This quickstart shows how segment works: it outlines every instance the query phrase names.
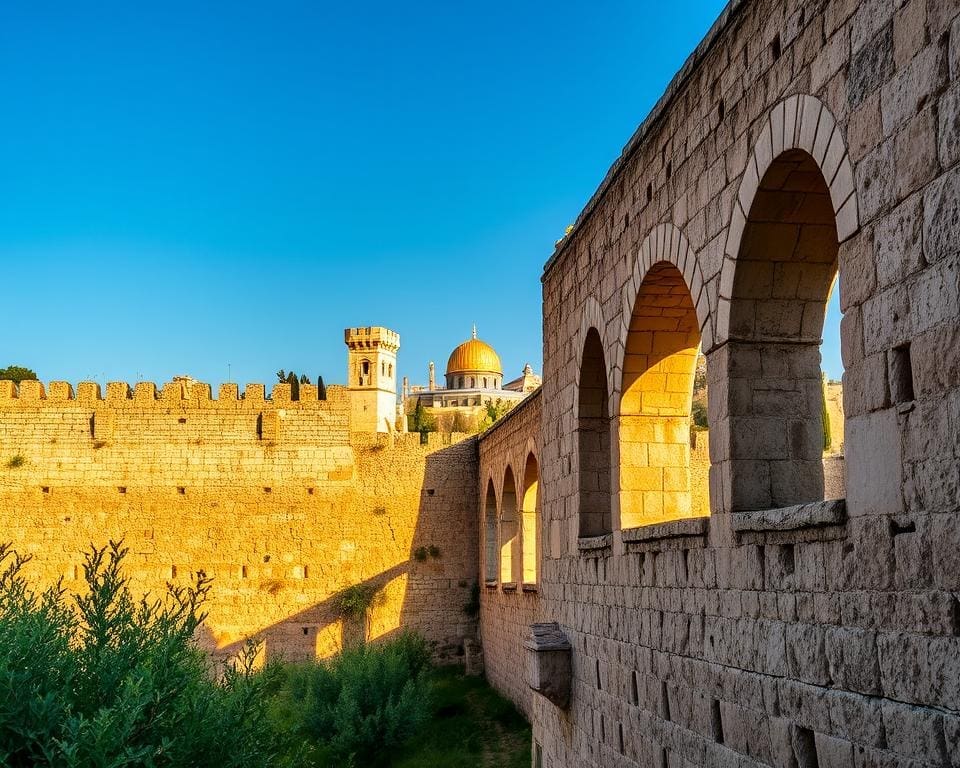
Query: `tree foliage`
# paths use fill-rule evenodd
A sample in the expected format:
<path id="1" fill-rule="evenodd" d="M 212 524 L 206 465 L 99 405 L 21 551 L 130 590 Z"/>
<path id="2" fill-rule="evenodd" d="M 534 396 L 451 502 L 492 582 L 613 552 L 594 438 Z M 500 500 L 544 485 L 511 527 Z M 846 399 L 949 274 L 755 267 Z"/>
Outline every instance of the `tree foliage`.
<path id="1" fill-rule="evenodd" d="M 71 600 L 59 584 L 38 594 L 30 588 L 22 572 L 29 559 L 0 546 L 0 765 L 120 768 L 126 766 L 265 766 L 275 764 L 278 743 L 267 719 L 265 703 L 268 675 L 252 672 L 252 649 L 237 666 L 226 668 L 219 683 L 212 676 L 205 656 L 191 638 L 204 619 L 202 607 L 211 583 L 202 577 L 190 588 L 169 586 L 164 600 L 133 599 L 121 566 L 127 551 L 117 543 L 85 553 L 84 577 L 88 589 Z"/>
<path id="2" fill-rule="evenodd" d="M 428 413 L 422 403 L 421 399 L 418 396 L 414 410 L 410 417 L 409 431 L 420 433 L 422 442 L 426 442 L 427 438 L 427 433 L 436 431 L 436 420 L 432 415 Z"/>
<path id="3" fill-rule="evenodd" d="M 514 407 L 515 403 L 498 399 L 485 402 L 485 410 L 479 418 L 477 423 L 478 427 L 478 431 L 482 432 L 489 428 L 498 420 L 508 413 Z"/>
<path id="4" fill-rule="evenodd" d="M 402 634 L 389 643 L 352 648 L 329 660 L 287 669 L 282 694 L 277 706 L 277 720 L 288 723 L 295 732 L 316 746 L 315 764 L 330 766 L 364 765 L 375 766 L 387 765 L 396 749 L 422 728 L 431 713 L 429 687 L 425 677 L 429 662 L 429 651 L 423 638 L 410 634 Z"/>
<path id="5" fill-rule="evenodd" d="M 0 368 L 0 380 L 12 380 L 18 384 L 24 380 L 38 380 L 37 374 L 31 369 L 25 367 L 14 365 L 4 368 Z"/>

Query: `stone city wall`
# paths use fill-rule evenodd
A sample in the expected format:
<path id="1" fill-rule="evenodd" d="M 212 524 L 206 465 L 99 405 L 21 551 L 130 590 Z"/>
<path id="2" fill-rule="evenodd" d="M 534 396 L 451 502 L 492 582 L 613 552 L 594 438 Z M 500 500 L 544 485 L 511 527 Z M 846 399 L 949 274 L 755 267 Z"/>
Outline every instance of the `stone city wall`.
<path id="1" fill-rule="evenodd" d="M 541 528 L 559 532 L 542 551 L 538 618 L 558 621 L 572 643 L 573 685 L 569 710 L 533 697 L 533 736 L 544 766 L 833 766 L 956 765 L 960 754 L 960 101 L 960 4 L 955 0 L 733 0 L 629 144 L 546 267 L 544 278 L 544 357 Z M 648 398 L 658 375 L 672 398 L 671 375 L 684 375 L 693 311 L 707 361 L 710 435 L 710 515 L 631 527 L 637 488 L 620 484 L 625 461 L 647 502 L 670 477 L 670 493 L 684 493 L 683 479 L 649 438 L 643 454 L 626 447 L 619 429 L 641 419 L 648 437 L 663 423 L 655 402 L 622 407 L 638 377 Z M 824 503 L 819 350 L 826 299 L 838 269 L 843 324 L 846 502 Z M 682 275 L 690 301 L 644 290 L 653 271 L 659 278 Z M 511 674 L 487 651 L 495 682 L 522 671 L 520 656 L 511 656 Z M 518 644 L 499 637 L 497 646 L 511 652 Z M 609 437 L 609 461 L 595 450 Z"/>
<path id="2" fill-rule="evenodd" d="M 418 435 L 380 435 L 351 431 L 349 394 L 340 387 L 329 387 L 327 400 L 319 402 L 315 386 L 301 385 L 299 401 L 290 401 L 289 385 L 277 384 L 268 400 L 261 385 L 249 385 L 241 399 L 235 385 L 223 385 L 214 400 L 207 385 L 196 384 L 187 393 L 178 382 L 158 392 L 153 384 L 110 383 L 103 399 L 96 384 L 52 384 L 0 382 L 0 539 L 33 556 L 27 572 L 48 584 L 62 577 L 67 588 L 82 587 L 82 551 L 121 537 L 129 551 L 126 566 L 134 592 L 162 592 L 166 583 L 187 584 L 201 571 L 214 580 L 203 644 L 222 657 L 236 651 L 247 637 L 263 637 L 267 655 L 300 658 L 331 654 L 346 640 L 387 636 L 402 626 L 418 630 L 435 644 L 438 656 L 451 658 L 460 653 L 462 638 L 474 635 L 474 621 L 462 611 L 476 578 L 478 546 L 475 533 L 476 439 L 447 444 L 437 435 L 422 447 Z M 367 622 L 341 619 L 333 598 L 342 588 L 364 583 L 380 590 Z"/>
<path id="3" fill-rule="evenodd" d="M 487 543 L 492 537 L 497 548 L 480 552 L 482 572 L 491 566 L 481 590 L 481 638 L 487 679 L 530 717 L 533 696 L 524 679 L 524 650 L 522 646 L 530 624 L 538 620 L 539 611 L 538 578 L 503 581 L 496 575 L 500 560 L 497 551 L 505 540 L 502 519 L 505 485 L 512 478 L 513 496 L 522 500 L 525 481 L 531 478 L 524 473 L 532 456 L 536 469 L 536 481 L 539 485 L 539 467 L 542 408 L 541 397 L 538 390 L 481 435 L 479 443 L 479 481 L 481 508 L 478 530 L 482 542 Z M 513 548 L 514 552 L 531 551 L 539 558 L 544 546 L 549 547 L 550 532 L 538 527 L 531 530 L 530 523 L 537 525 L 542 518 L 539 502 L 533 503 L 534 515 L 527 515 L 522 519 Z M 495 517 L 490 526 L 490 513 Z"/>

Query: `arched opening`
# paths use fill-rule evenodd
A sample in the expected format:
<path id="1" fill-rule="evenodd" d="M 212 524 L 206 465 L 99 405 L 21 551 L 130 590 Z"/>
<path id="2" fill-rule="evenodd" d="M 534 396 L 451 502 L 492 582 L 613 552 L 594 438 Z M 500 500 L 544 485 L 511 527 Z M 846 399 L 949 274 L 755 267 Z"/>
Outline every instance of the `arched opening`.
<path id="1" fill-rule="evenodd" d="M 496 582 L 498 578 L 498 553 L 496 496 L 493 481 L 489 480 L 485 497 L 484 516 L 484 578 L 486 582 Z"/>
<path id="2" fill-rule="evenodd" d="M 514 556 L 518 539 L 517 535 L 518 530 L 516 494 L 516 486 L 512 469 L 508 467 L 505 474 L 501 498 L 499 553 L 500 563 L 500 583 L 515 583 L 514 567 L 517 560 Z"/>
<path id="3" fill-rule="evenodd" d="M 579 533 L 581 537 L 599 536 L 611 532 L 610 492 L 610 424 L 608 404 L 607 371 L 601 338 L 597 330 L 591 327 L 585 339 L 579 380 L 577 437 L 579 465 Z"/>
<path id="4" fill-rule="evenodd" d="M 522 580 L 524 584 L 535 584 L 538 580 L 538 494 L 539 472 L 536 459 L 531 453 L 526 460 L 523 479 L 522 516 Z"/>
<path id="5" fill-rule="evenodd" d="M 774 508 L 824 499 L 824 389 L 820 351 L 827 303 L 837 271 L 838 239 L 836 221 L 828 185 L 813 157 L 801 150 L 790 150 L 777 157 L 764 174 L 750 208 L 737 257 L 732 291 L 728 347 L 728 404 L 731 470 L 731 503 L 734 510 Z"/>
<path id="6" fill-rule="evenodd" d="M 649 270 L 640 287 L 633 308 L 625 349 L 619 423 L 620 482 L 620 517 L 621 529 L 710 513 L 705 471 L 692 473 L 697 482 L 691 483 L 691 406 L 700 340 L 699 325 L 695 307 L 681 272 L 672 263 L 660 262 Z M 696 456 L 706 456 L 701 450 Z"/>

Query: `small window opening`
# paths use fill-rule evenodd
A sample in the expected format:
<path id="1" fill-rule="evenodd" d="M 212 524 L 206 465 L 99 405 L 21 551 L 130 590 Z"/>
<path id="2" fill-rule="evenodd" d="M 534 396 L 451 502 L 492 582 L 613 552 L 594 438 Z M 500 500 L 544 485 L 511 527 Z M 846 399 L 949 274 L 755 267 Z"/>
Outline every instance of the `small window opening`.
<path id="1" fill-rule="evenodd" d="M 672 162 L 668 162 L 666 166 L 666 175 L 667 179 L 670 179 L 672 174 Z"/>
<path id="2" fill-rule="evenodd" d="M 907 343 L 893 349 L 890 354 L 889 373 L 890 390 L 892 398 L 895 404 L 911 402 L 915 399 L 910 344 Z"/>
<path id="3" fill-rule="evenodd" d="M 244 579 L 248 578 L 248 570 L 246 565 L 242 565 L 240 569 L 240 579 Z"/>
<path id="4" fill-rule="evenodd" d="M 308 636 L 309 634 L 309 628 L 307 627 L 302 627 L 302 632 L 304 636 Z"/>
<path id="5" fill-rule="evenodd" d="M 310 578 L 309 577 L 309 566 L 305 565 L 302 568 L 302 575 L 304 579 Z"/>
<path id="6" fill-rule="evenodd" d="M 661 710 L 664 721 L 671 721 L 671 713 L 667 682 L 665 681 L 661 681 Z"/>
<path id="7" fill-rule="evenodd" d="M 725 115 L 725 104 L 723 99 L 721 99 L 718 104 L 718 112 L 719 120 L 723 122 Z"/>
<path id="8" fill-rule="evenodd" d="M 263 560 L 264 563 L 269 563 L 271 559 L 271 557 L 269 554 L 265 554 L 267 555 L 264 555 Z"/>
<path id="9" fill-rule="evenodd" d="M 650 203 L 652 200 L 652 183 L 648 183 L 646 191 L 646 195 L 647 203 Z"/>
<path id="10" fill-rule="evenodd" d="M 795 548 L 793 544 L 787 544 L 782 547 L 781 552 L 782 564 L 783 570 L 786 575 L 791 575 L 795 573 Z"/>
<path id="11" fill-rule="evenodd" d="M 176 488 L 179 495 L 184 495 L 186 491 L 186 488 L 182 486 Z"/>
<path id="12" fill-rule="evenodd" d="M 119 486 L 117 489 L 119 494 L 126 494 L 127 490 L 128 489 L 124 486 Z"/>
<path id="13" fill-rule="evenodd" d="M 712 728 L 715 741 L 719 744 L 724 744 L 724 737 L 720 701 L 714 698 L 711 708 L 711 716 Z"/>
<path id="14" fill-rule="evenodd" d="M 623 726 L 621 722 L 617 722 L 618 734 L 618 749 L 620 754 L 624 754 L 624 745 Z"/>
<path id="15" fill-rule="evenodd" d="M 798 768 L 819 768 L 819 762 L 817 752 L 816 743 L 813 731 L 807 728 L 800 726 L 795 726 L 794 745 L 794 750 Z"/>
<path id="16" fill-rule="evenodd" d="M 631 672 L 631 704 L 638 707 L 639 703 L 638 676 L 636 671 Z"/>
<path id="17" fill-rule="evenodd" d="M 169 575 L 170 579 L 174 579 L 177 578 L 177 569 L 176 565 L 171 565 Z"/>
<path id="18" fill-rule="evenodd" d="M 774 38 L 771 44 L 771 49 L 773 56 L 774 61 L 778 60 L 781 56 L 782 51 L 781 48 L 781 40 L 779 34 L 774 37 Z"/>
<path id="19" fill-rule="evenodd" d="M 271 493 L 272 492 L 272 488 L 270 487 L 263 487 L 263 492 L 267 494 Z"/>
<path id="20" fill-rule="evenodd" d="M 185 417 L 180 417 L 182 418 L 178 418 L 178 424 L 186 424 L 187 420 Z"/>
<path id="21" fill-rule="evenodd" d="M 602 690 L 601 676 L 600 669 L 600 664 L 599 660 L 595 660 L 595 667 L 596 685 L 598 690 Z"/>
<path id="22" fill-rule="evenodd" d="M 308 487 L 307 490 L 307 494 L 310 495 L 314 495 L 315 489 L 312 487 Z"/>
<path id="23" fill-rule="evenodd" d="M 45 494 L 50 492 L 50 487 L 48 486 L 42 486 L 41 489 L 42 493 L 46 493 Z"/>

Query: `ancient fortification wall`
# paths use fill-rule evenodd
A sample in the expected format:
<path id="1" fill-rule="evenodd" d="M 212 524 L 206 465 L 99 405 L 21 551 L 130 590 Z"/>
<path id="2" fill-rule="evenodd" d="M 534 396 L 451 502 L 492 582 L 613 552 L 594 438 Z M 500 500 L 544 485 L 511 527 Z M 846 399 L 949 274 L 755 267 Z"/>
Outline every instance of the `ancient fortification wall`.
<path id="1" fill-rule="evenodd" d="M 200 569 L 214 580 L 205 644 L 225 656 L 251 636 L 265 637 L 267 654 L 291 658 L 329 654 L 365 629 L 357 621 L 342 622 L 331 597 L 348 585 L 369 583 L 382 591 L 370 614 L 368 637 L 381 637 L 404 625 L 422 631 L 443 655 L 457 655 L 463 637 L 474 635 L 473 622 L 462 612 L 477 574 L 477 540 L 475 535 L 476 439 L 445 446 L 439 438 L 422 447 L 418 436 L 351 431 L 349 394 L 342 388 L 331 387 L 326 401 L 318 401 L 315 387 L 302 385 L 298 402 L 290 402 L 289 385 L 277 385 L 267 400 L 261 384 L 249 386 L 241 399 L 235 385 L 224 385 L 214 400 L 207 385 L 196 385 L 185 397 L 179 384 L 170 385 L 158 396 L 153 384 L 110 384 L 103 400 L 95 384 L 81 384 L 76 395 L 66 383 L 23 382 L 18 393 L 11 382 L 0 382 L 0 538 L 35 556 L 29 570 L 50 582 L 62 576 L 68 589 L 81 585 L 81 553 L 89 544 L 122 538 L 130 551 L 127 565 L 134 591 L 160 591 L 168 581 L 186 585 Z"/>
<path id="2" fill-rule="evenodd" d="M 538 525 L 542 518 L 539 497 L 542 401 L 539 391 L 529 397 L 482 435 L 479 444 L 479 468 L 481 509 L 479 532 L 482 541 L 498 542 L 509 551 L 511 565 L 509 578 L 501 578 L 502 554 L 497 549 L 481 551 L 481 570 L 485 578 L 481 593 L 481 638 L 487 679 L 530 716 L 533 696 L 518 665 L 524 656 L 523 642 L 532 623 L 539 620 L 539 583 L 544 537 L 550 534 Z M 513 509 L 527 514 L 517 514 L 516 526 L 502 519 L 508 517 L 511 504 Z M 534 557 L 533 569 L 519 567 L 525 553 Z M 514 538 L 498 540 L 498 532 L 509 528 L 514 532 Z"/>
<path id="3" fill-rule="evenodd" d="M 953 0 L 733 0 L 625 150 L 545 269 L 541 507 L 544 531 L 536 617 L 558 622 L 572 644 L 572 700 L 566 709 L 537 694 L 531 700 L 537 754 L 543 766 L 840 766 L 956 765 L 960 747 L 960 146 L 960 4 Z M 819 345 L 827 296 L 837 270 L 843 321 L 846 500 L 824 504 Z M 691 515 L 688 454 L 677 435 L 696 341 L 708 356 L 710 461 L 709 517 Z M 519 599 L 510 582 L 485 589 L 484 633 L 490 677 L 512 695 L 525 663 L 519 639 L 506 638 L 505 606 Z M 498 466 L 492 442 L 480 449 L 484 468 Z M 494 617 L 502 624 L 495 637 L 486 624 Z"/>

